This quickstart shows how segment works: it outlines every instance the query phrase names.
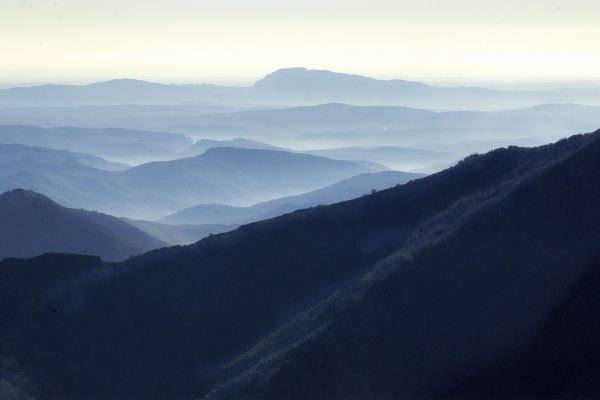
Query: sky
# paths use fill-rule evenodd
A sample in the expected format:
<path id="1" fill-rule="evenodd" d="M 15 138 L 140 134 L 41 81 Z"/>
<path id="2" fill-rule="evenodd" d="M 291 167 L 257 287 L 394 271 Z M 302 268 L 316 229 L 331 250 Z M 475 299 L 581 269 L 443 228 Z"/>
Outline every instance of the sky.
<path id="1" fill-rule="evenodd" d="M 235 85 L 248 84 L 277 69 L 287 67 L 304 67 L 359 74 L 384 79 L 398 78 L 431 82 L 507 84 L 511 82 L 600 82 L 600 0 L 240 0 L 0 0 L 0 85 L 46 83 L 79 83 L 118 78 L 133 78 L 165 82 L 204 82 Z"/>

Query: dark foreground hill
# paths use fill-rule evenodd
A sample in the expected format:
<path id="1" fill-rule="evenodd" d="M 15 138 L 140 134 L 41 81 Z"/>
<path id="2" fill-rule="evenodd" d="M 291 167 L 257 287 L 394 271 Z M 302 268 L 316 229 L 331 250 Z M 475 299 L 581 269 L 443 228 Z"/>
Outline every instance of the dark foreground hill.
<path id="1" fill-rule="evenodd" d="M 69 255 L 48 255 L 28 260 L 6 260 L 0 264 L 0 347 L 2 387 L 11 392 L 32 393 L 44 397 L 232 397 L 257 398 L 550 397 L 597 397 L 600 393 L 599 317 L 597 312 L 600 257 L 600 132 L 533 149 L 509 148 L 469 158 L 446 171 L 351 201 L 296 212 L 205 239 L 193 245 L 157 250 L 118 264 L 104 264 L 98 258 Z"/>
<path id="2" fill-rule="evenodd" d="M 49 252 L 66 252 L 95 255 L 109 261 L 122 260 L 132 255 L 139 254 L 164 246 L 165 243 L 118 219 L 101 213 L 65 208 L 42 195 L 31 191 L 18 189 L 0 194 L 0 259 L 8 257 L 30 257 Z"/>

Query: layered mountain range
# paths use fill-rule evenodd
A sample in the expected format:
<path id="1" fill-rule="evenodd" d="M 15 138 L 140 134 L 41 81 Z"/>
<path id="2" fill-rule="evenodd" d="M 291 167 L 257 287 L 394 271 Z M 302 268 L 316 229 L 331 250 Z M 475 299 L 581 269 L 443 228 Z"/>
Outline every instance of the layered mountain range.
<path id="1" fill-rule="evenodd" d="M 116 218 L 105 214 L 78 209 L 65 208 L 43 195 L 30 190 L 16 189 L 0 195 L 0 259 L 11 257 L 30 257 L 53 252 L 68 252 L 101 256 L 102 260 L 117 261 L 151 250 L 169 245 L 179 245 L 193 243 L 209 235 L 233 230 L 241 224 L 273 217 L 311 206 L 334 203 L 367 194 L 374 190 L 389 188 L 423 176 L 395 171 L 385 171 L 358 175 L 315 191 L 257 204 L 251 207 L 237 207 L 222 205 L 202 205 L 183 210 L 163 219 L 159 222 L 126 218 Z M 50 155 L 53 160 L 56 155 L 52 150 Z M 58 152 L 59 156 L 71 154 Z"/>
<path id="2" fill-rule="evenodd" d="M 383 171 L 379 172 L 356 175 L 320 189 L 298 195 L 284 197 L 256 204 L 249 207 L 236 207 L 220 204 L 203 204 L 184 209 L 160 219 L 159 221 L 168 224 L 235 224 L 239 225 L 275 217 L 299 209 L 335 203 L 369 194 L 374 191 L 388 188 L 405 183 L 411 180 L 420 178 L 425 175 L 395 171 Z"/>
<path id="3" fill-rule="evenodd" d="M 20 188 L 30 189 L 43 194 L 65 206 L 95 210 L 113 215 L 139 219 L 155 219 L 191 206 L 204 203 L 220 203 L 239 206 L 251 205 L 258 202 L 318 189 L 358 174 L 386 170 L 384 166 L 368 162 L 336 160 L 320 156 L 282 151 L 233 148 L 212 148 L 198 156 L 168 161 L 146 163 L 130 168 L 117 168 L 105 160 L 90 158 L 96 162 L 95 167 L 89 166 L 93 163 L 82 155 L 47 150 L 44 154 L 38 149 L 19 147 L 22 151 L 13 157 L 0 156 L 0 192 Z"/>
<path id="4" fill-rule="evenodd" d="M 105 263 L 91 256 L 52 254 L 30 259 L 10 259 L 0 262 L 0 301 L 6 311 L 0 315 L 0 362 L 2 386 L 12 393 L 50 398 L 117 397 L 304 398 L 593 397 L 600 395 L 597 343 L 598 325 L 596 285 L 600 258 L 600 131 L 535 148 L 510 147 L 471 157 L 439 173 L 341 203 L 301 210 L 206 238 L 192 245 L 156 250 L 120 263 Z"/>

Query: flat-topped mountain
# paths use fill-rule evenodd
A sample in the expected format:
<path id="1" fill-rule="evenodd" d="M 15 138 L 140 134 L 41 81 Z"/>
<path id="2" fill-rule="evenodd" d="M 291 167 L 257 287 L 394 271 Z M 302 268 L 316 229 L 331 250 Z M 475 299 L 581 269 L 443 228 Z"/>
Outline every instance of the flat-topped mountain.
<path id="1" fill-rule="evenodd" d="M 269 150 L 281 150 L 285 151 L 285 149 L 262 142 L 243 138 L 235 138 L 227 140 L 203 139 L 198 140 L 188 149 L 188 153 L 194 155 L 198 155 L 202 154 L 208 150 L 214 148 L 241 148 L 246 149 Z"/>
<path id="2" fill-rule="evenodd" d="M 381 80 L 355 75 L 300 68 L 284 68 L 269 74 L 249 87 L 230 87 L 204 84 L 168 85 L 129 79 L 115 80 L 84 85 L 48 85 L 29 87 L 20 87 L 0 90 L 0 107 L 80 106 L 99 105 L 182 105 L 210 103 L 223 105 L 256 104 L 280 104 L 295 105 L 340 102 L 367 105 L 399 105 L 437 109 L 496 109 L 522 107 L 551 102 L 569 102 L 600 105 L 600 97 L 596 90 L 577 89 L 542 91 L 510 91 L 471 87 L 451 87 L 437 86 L 403 80 Z"/>

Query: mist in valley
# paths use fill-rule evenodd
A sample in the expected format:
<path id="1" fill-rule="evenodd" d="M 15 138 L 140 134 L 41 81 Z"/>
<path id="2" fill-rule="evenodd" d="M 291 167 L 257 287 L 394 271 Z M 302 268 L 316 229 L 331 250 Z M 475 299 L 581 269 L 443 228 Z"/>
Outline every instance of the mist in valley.
<path id="1" fill-rule="evenodd" d="M 0 398 L 299 398 L 600 398 L 600 321 L 598 317 L 600 270 L 600 83 L 598 4 L 582 1 L 491 1 L 451 0 L 434 4 L 401 0 L 247 1 L 7 0 L 0 14 Z"/>

